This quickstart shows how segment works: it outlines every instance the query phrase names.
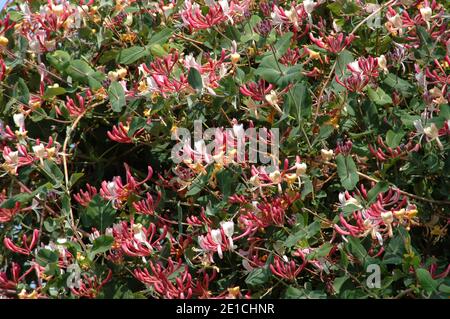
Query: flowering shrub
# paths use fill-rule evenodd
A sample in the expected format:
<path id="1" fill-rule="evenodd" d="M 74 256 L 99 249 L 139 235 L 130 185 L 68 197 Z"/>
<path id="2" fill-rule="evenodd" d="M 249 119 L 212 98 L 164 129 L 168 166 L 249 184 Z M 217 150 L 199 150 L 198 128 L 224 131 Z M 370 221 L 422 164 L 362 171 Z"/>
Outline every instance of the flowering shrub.
<path id="1" fill-rule="evenodd" d="M 450 291 L 449 211 L 450 59 L 449 1 L 393 0 L 276 1 L 228 0 L 212 1 L 58 0 L 38 1 L 11 1 L 2 12 L 0 24 L 0 296 L 15 298 L 290 298 L 447 298 Z M 187 144 L 181 132 L 194 132 L 199 120 L 201 129 L 209 129 L 217 146 L 212 154 L 202 140 Z M 260 142 L 258 152 L 268 158 L 271 166 L 238 151 L 240 145 L 251 146 L 250 130 Z M 173 152 L 177 144 L 184 157 L 179 161 Z"/>

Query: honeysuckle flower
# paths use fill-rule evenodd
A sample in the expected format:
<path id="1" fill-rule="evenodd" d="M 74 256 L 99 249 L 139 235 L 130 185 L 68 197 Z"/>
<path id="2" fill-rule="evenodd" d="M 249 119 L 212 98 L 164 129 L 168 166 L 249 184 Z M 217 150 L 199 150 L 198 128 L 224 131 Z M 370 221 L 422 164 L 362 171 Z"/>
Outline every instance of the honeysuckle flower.
<path id="1" fill-rule="evenodd" d="M 13 119 L 15 124 L 20 130 L 21 131 L 25 130 L 25 118 L 23 114 L 22 113 L 18 113 L 13 115 Z"/>
<path id="2" fill-rule="evenodd" d="M 305 174 L 307 169 L 307 164 L 305 163 L 296 163 L 295 166 L 296 171 L 295 171 L 297 176 L 301 176 Z"/>
<path id="3" fill-rule="evenodd" d="M 425 22 L 429 22 L 431 19 L 432 14 L 432 10 L 429 6 L 425 6 L 425 7 L 420 8 L 420 13 L 422 18 Z"/>
<path id="4" fill-rule="evenodd" d="M 424 133 L 430 141 L 434 141 L 435 140 L 437 144 L 440 149 L 443 149 L 443 147 L 442 143 L 439 138 L 439 130 L 436 125 L 435 123 L 431 123 L 430 126 L 426 127 L 423 131 Z"/>
<path id="5" fill-rule="evenodd" d="M 385 74 L 387 74 L 389 72 L 387 68 L 387 61 L 385 55 L 381 55 L 377 58 L 378 66 L 381 70 L 382 69 Z"/>
<path id="6" fill-rule="evenodd" d="M 40 144 L 33 146 L 32 149 L 35 155 L 40 161 L 43 166 L 43 160 L 46 154 L 45 152 L 45 148 L 43 144 Z"/>
<path id="7" fill-rule="evenodd" d="M 309 15 L 313 12 L 315 7 L 317 3 L 312 0 L 304 0 L 303 3 L 304 8 L 307 14 Z"/>
<path id="8" fill-rule="evenodd" d="M 333 150 L 331 150 L 321 149 L 321 158 L 325 161 L 330 161 L 333 157 L 334 153 Z"/>
<path id="9" fill-rule="evenodd" d="M 282 111 L 279 106 L 278 103 L 279 98 L 277 93 L 275 90 L 271 90 L 269 94 L 265 95 L 265 99 L 268 103 L 270 105 L 276 109 L 279 113 L 282 113 Z"/>

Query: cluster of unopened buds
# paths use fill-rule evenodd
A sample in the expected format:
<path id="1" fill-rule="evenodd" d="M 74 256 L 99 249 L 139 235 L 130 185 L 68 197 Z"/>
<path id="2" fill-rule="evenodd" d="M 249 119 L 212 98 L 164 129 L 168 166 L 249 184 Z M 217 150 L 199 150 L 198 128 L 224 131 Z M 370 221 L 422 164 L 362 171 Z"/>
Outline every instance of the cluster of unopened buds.
<path id="1" fill-rule="evenodd" d="M 76 287 L 71 288 L 71 292 L 75 295 L 79 297 L 86 298 L 96 298 L 100 292 L 103 287 L 111 280 L 113 275 L 112 270 L 108 270 L 106 277 L 102 280 L 96 275 L 91 276 L 91 277 L 86 274 L 84 274 L 82 279 L 81 279 L 76 283 Z"/>
<path id="2" fill-rule="evenodd" d="M 280 257 L 277 254 L 274 258 L 274 263 L 269 265 L 272 272 L 278 277 L 286 279 L 290 281 L 295 281 L 296 279 L 305 267 L 308 262 L 301 250 L 295 251 L 295 255 L 301 257 L 302 261 L 300 265 L 293 259 L 289 260 L 286 256 Z"/>
<path id="3" fill-rule="evenodd" d="M 144 131 L 146 129 L 142 128 L 137 130 L 130 136 L 129 132 L 129 128 L 130 122 L 125 125 L 121 122 L 118 123 L 120 124 L 112 126 L 112 130 L 107 132 L 107 134 L 108 138 L 116 142 L 124 144 L 130 144 L 134 142 Z"/>
<path id="4" fill-rule="evenodd" d="M 22 238 L 22 243 L 21 247 L 14 244 L 12 240 L 10 238 L 6 237 L 4 239 L 4 246 L 11 251 L 17 253 L 25 255 L 30 255 L 35 247 L 36 247 L 39 237 L 39 230 L 35 228 L 32 235 L 30 240 L 28 240 L 28 237 L 24 234 Z"/>
<path id="5" fill-rule="evenodd" d="M 379 147 L 374 147 L 371 145 L 369 145 L 369 149 L 373 156 L 374 156 L 381 162 L 387 161 L 388 159 L 399 158 L 412 152 L 417 152 L 420 148 L 420 144 L 414 144 L 412 140 L 408 140 L 407 144 L 402 144 L 394 148 L 392 148 L 386 145 L 381 136 L 378 136 L 377 141 Z"/>
<path id="6" fill-rule="evenodd" d="M 401 195 L 398 190 L 391 188 L 386 192 L 378 194 L 375 202 L 369 203 L 365 208 L 363 202 L 367 200 L 368 192 L 362 184 L 352 195 L 347 191 L 339 195 L 339 199 L 341 207 L 354 206 L 354 211 L 346 218 L 344 213 L 340 213 L 339 218 L 341 226 L 337 224 L 334 225 L 334 229 L 345 238 L 345 236 L 360 237 L 365 237 L 370 234 L 373 239 L 378 241 L 382 247 L 385 237 L 393 237 L 393 229 L 395 226 L 402 225 L 408 229 L 413 225 L 417 224 L 416 218 L 417 211 L 416 207 L 408 203 L 407 197 Z M 354 224 L 350 224 L 347 219 L 353 220 Z"/>
<path id="7" fill-rule="evenodd" d="M 228 21 L 229 23 L 234 24 L 239 19 L 244 16 L 245 13 L 248 9 L 250 4 L 250 0 L 235 0 L 227 1 L 229 0 L 215 1 L 205 1 L 209 9 L 205 15 L 202 11 L 199 4 L 194 3 L 190 0 L 184 1 L 184 7 L 180 13 L 182 19 L 185 26 L 192 30 L 199 30 L 212 28 Z"/>

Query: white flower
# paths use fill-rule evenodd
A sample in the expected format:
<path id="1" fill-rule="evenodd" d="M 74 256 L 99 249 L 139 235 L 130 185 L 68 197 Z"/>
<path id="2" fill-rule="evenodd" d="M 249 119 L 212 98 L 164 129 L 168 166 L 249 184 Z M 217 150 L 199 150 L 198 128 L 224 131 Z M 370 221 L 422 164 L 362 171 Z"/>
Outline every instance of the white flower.
<path id="1" fill-rule="evenodd" d="M 416 129 L 419 134 L 424 134 L 424 128 L 422 124 L 421 120 L 415 120 L 413 123 Z"/>
<path id="2" fill-rule="evenodd" d="M 274 107 L 281 112 L 281 110 L 278 105 L 278 98 L 277 93 L 273 90 L 272 89 L 269 95 L 268 93 L 265 97 L 265 100 L 272 106 Z"/>
<path id="3" fill-rule="evenodd" d="M 220 229 L 215 229 L 211 230 L 211 237 L 216 244 L 220 245 L 222 242 L 222 235 Z"/>
<path id="4" fill-rule="evenodd" d="M 220 258 L 222 259 L 223 257 L 222 246 L 221 248 L 222 240 L 222 235 L 220 230 L 218 229 L 211 231 L 211 236 L 213 240 L 217 245 L 217 250 Z"/>
<path id="5" fill-rule="evenodd" d="M 431 139 L 432 140 L 438 138 L 439 131 L 435 124 L 433 122 L 431 125 L 427 127 L 423 130 L 427 137 Z"/>
<path id="6" fill-rule="evenodd" d="M 314 1 L 310 0 L 304 0 L 303 3 L 304 8 L 307 13 L 307 14 L 311 14 L 313 11 L 316 5 L 316 3 Z"/>
<path id="7" fill-rule="evenodd" d="M 115 196 L 116 194 L 117 186 L 116 188 L 116 183 L 113 181 L 107 183 L 107 187 L 108 191 L 112 194 L 111 195 Z"/>
<path id="8" fill-rule="evenodd" d="M 126 21 L 125 19 L 124 25 L 128 26 L 132 26 L 131 25 L 133 22 L 133 17 L 131 13 L 129 14 L 127 14 Z"/>
<path id="9" fill-rule="evenodd" d="M 20 128 L 24 128 L 25 122 L 25 118 L 23 114 L 22 113 L 18 113 L 13 115 L 13 119 L 16 126 Z"/>
<path id="10" fill-rule="evenodd" d="M 342 28 L 337 24 L 337 20 L 333 20 L 332 27 L 333 25 L 333 29 L 337 32 L 341 32 L 342 30 Z"/>
<path id="11" fill-rule="evenodd" d="M 110 81 L 116 81 L 118 78 L 118 73 L 114 71 L 109 71 L 107 76 Z"/>
<path id="12" fill-rule="evenodd" d="M 424 7 L 420 9 L 420 13 L 423 19 L 423 20 L 427 22 L 430 21 L 432 14 L 432 9 L 429 7 Z"/>
<path id="13" fill-rule="evenodd" d="M 272 182 L 277 184 L 281 182 L 281 174 L 279 170 L 277 170 L 269 174 L 269 178 L 270 178 Z"/>
<path id="14" fill-rule="evenodd" d="M 391 224 L 393 221 L 394 220 L 393 215 L 391 211 L 387 211 L 389 212 L 381 213 L 381 216 L 383 220 L 386 224 Z"/>
<path id="15" fill-rule="evenodd" d="M 230 248 L 233 250 L 234 248 L 233 240 L 232 238 L 234 231 L 234 222 L 232 221 L 228 221 L 226 222 L 222 222 L 221 225 L 222 228 L 229 241 Z"/>
<path id="16" fill-rule="evenodd" d="M 341 206 L 346 206 L 351 204 L 357 206 L 358 208 L 362 208 L 361 204 L 360 203 L 356 198 L 352 197 L 351 197 L 348 199 L 347 200 L 344 192 L 341 192 L 338 197 L 341 204 Z"/>
<path id="17" fill-rule="evenodd" d="M 3 155 L 3 156 L 5 160 L 8 164 L 16 165 L 18 164 L 19 156 L 18 151 L 12 151 L 14 152 L 9 152 L 9 153 L 7 156 L 4 152 Z"/>
<path id="18" fill-rule="evenodd" d="M 296 170 L 296 175 L 299 176 L 304 175 L 302 174 L 306 173 L 307 168 L 307 164 L 305 163 L 297 163 L 295 164 Z"/>
<path id="19" fill-rule="evenodd" d="M 388 73 L 387 65 L 387 61 L 385 55 L 381 55 L 377 58 L 378 64 L 378 66 L 385 72 L 383 73 Z"/>
<path id="20" fill-rule="evenodd" d="M 45 154 L 45 148 L 43 144 L 39 144 L 32 147 L 32 149 L 36 156 L 37 157 L 41 159 L 42 158 L 44 158 Z"/>
<path id="21" fill-rule="evenodd" d="M 388 18 L 389 22 L 391 22 L 395 28 L 402 28 L 403 25 L 402 20 L 402 19 L 399 14 L 396 14 L 395 16 Z"/>
<path id="22" fill-rule="evenodd" d="M 228 221 L 226 222 L 222 222 L 221 225 L 224 232 L 227 237 L 232 237 L 232 236 L 234 232 L 234 222 L 232 221 Z"/>
<path id="23" fill-rule="evenodd" d="M 329 150 L 323 149 L 321 151 L 321 156 L 324 161 L 329 161 L 333 158 L 333 154 L 334 154 L 333 150 Z"/>
<path id="24" fill-rule="evenodd" d="M 260 186 L 260 180 L 258 176 L 256 175 L 255 175 L 251 177 L 249 181 L 250 181 L 251 184 L 257 187 Z"/>

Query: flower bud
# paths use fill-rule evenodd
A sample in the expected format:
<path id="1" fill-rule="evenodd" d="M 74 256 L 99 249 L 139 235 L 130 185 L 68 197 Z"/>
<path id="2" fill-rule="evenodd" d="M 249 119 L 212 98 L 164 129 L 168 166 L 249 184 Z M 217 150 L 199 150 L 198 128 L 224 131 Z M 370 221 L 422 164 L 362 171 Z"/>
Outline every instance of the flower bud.
<path id="1" fill-rule="evenodd" d="M 8 45 L 9 41 L 6 37 L 2 36 L 0 36 L 0 46 L 2 47 L 6 47 Z"/>

